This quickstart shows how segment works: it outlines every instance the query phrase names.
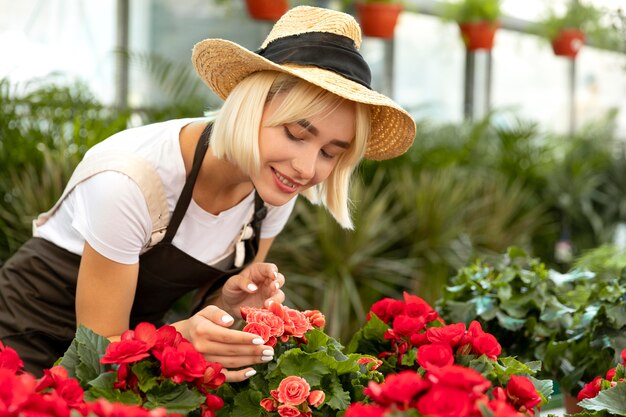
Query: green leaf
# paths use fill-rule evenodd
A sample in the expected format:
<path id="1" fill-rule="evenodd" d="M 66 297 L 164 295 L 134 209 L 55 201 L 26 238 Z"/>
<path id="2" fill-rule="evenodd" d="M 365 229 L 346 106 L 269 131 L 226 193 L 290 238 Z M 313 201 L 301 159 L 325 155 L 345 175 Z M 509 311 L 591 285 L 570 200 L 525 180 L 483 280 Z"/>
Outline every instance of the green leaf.
<path id="1" fill-rule="evenodd" d="M 524 327 L 526 320 L 524 319 L 520 319 L 512 317 L 502 312 L 497 312 L 496 316 L 499 324 L 505 329 L 512 331 L 517 331 Z"/>
<path id="2" fill-rule="evenodd" d="M 330 367 L 324 362 L 319 359 L 323 352 L 318 352 L 312 355 L 301 351 L 300 349 L 293 349 L 288 351 L 279 358 L 277 364 L 277 368 L 269 375 L 272 377 L 280 377 L 281 373 L 287 376 L 295 375 L 304 378 L 312 386 L 318 386 L 323 376 L 330 373 Z"/>
<path id="3" fill-rule="evenodd" d="M 90 387 L 85 394 L 85 399 L 88 401 L 92 401 L 98 398 L 104 398 L 112 402 L 119 402 L 132 405 L 141 405 L 142 403 L 141 397 L 137 394 L 131 391 L 125 391 L 123 392 L 118 389 L 114 389 L 113 385 L 117 378 L 117 374 L 114 372 L 106 372 L 89 382 Z"/>
<path id="4" fill-rule="evenodd" d="M 330 388 L 329 392 L 325 392 L 326 398 L 324 404 L 336 410 L 345 410 L 349 406 L 350 402 L 350 396 L 348 392 L 344 390 L 338 378 L 334 375 L 330 375 Z"/>
<path id="5" fill-rule="evenodd" d="M 446 311 L 447 309 L 446 320 L 449 322 L 458 322 L 465 323 L 467 326 L 473 320 L 477 317 L 476 309 L 476 305 L 470 300 L 465 302 L 457 301 L 448 301 L 446 304 Z"/>
<path id="6" fill-rule="evenodd" d="M 184 384 L 175 384 L 169 379 L 156 386 L 146 393 L 146 401 L 144 408 L 152 409 L 161 406 L 165 407 L 169 413 L 175 413 L 186 414 L 198 408 L 204 402 L 205 397 L 197 391 L 189 388 Z"/>
<path id="7" fill-rule="evenodd" d="M 307 344 L 302 346 L 302 349 L 307 352 L 313 352 L 322 348 L 326 348 L 329 341 L 330 337 L 323 332 L 317 329 L 313 329 L 306 333 L 307 340 Z"/>
<path id="8" fill-rule="evenodd" d="M 626 383 L 619 383 L 614 387 L 606 390 L 600 391 L 596 397 L 584 399 L 579 405 L 586 409 L 599 411 L 600 410 L 605 410 L 610 413 L 624 416 L 626 413 Z"/>
<path id="9" fill-rule="evenodd" d="M 131 370 L 135 375 L 138 379 L 138 384 L 141 391 L 147 392 L 151 389 L 158 384 L 157 379 L 160 374 L 160 370 L 155 362 L 147 360 L 143 360 L 131 366 Z"/>
<path id="10" fill-rule="evenodd" d="M 607 307 L 606 312 L 608 318 L 615 328 L 620 329 L 626 326 L 626 305 L 622 304 L 611 306 L 612 307 Z"/>
<path id="11" fill-rule="evenodd" d="M 535 388 L 541 395 L 544 400 L 550 399 L 554 391 L 554 384 L 552 380 L 548 379 L 544 380 L 540 380 L 535 378 L 531 376 L 528 376 Z"/>
<path id="12" fill-rule="evenodd" d="M 262 417 L 266 415 L 265 410 L 259 405 L 263 397 L 262 393 L 255 391 L 248 391 L 250 390 L 239 393 L 235 398 L 233 410 L 236 411 L 236 417 Z"/>

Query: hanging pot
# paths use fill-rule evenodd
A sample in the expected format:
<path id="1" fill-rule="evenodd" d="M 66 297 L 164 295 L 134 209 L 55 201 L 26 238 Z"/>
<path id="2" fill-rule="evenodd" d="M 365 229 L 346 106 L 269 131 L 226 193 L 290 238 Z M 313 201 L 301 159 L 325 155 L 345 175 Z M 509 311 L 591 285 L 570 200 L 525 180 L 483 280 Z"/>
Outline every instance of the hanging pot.
<path id="1" fill-rule="evenodd" d="M 472 51 L 481 49 L 490 50 L 493 48 L 495 34 L 499 26 L 499 22 L 479 21 L 481 22 L 460 22 L 459 26 L 462 38 L 467 50 Z"/>
<path id="2" fill-rule="evenodd" d="M 288 0 L 246 0 L 246 4 L 249 15 L 253 18 L 258 20 L 277 21 L 288 9 Z"/>
<path id="3" fill-rule="evenodd" d="M 393 39 L 398 17 L 403 9 L 402 4 L 372 3 L 356 3 L 356 8 L 363 34 L 367 36 L 388 39 Z"/>
<path id="4" fill-rule="evenodd" d="M 576 414 L 585 411 L 582 407 L 578 405 L 578 398 L 568 393 L 563 393 L 563 395 L 564 407 L 567 414 Z"/>
<path id="5" fill-rule="evenodd" d="M 585 34 L 581 31 L 577 29 L 561 29 L 556 38 L 552 40 L 552 48 L 556 56 L 563 56 L 574 59 L 585 42 Z"/>

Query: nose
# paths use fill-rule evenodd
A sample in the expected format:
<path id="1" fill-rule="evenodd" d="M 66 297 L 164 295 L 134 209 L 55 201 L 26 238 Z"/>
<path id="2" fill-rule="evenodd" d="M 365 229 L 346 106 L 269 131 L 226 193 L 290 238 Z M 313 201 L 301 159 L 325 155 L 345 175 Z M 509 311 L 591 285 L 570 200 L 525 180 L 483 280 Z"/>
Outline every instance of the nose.
<path id="1" fill-rule="evenodd" d="M 308 181 L 314 177 L 316 169 L 317 156 L 318 152 L 317 150 L 306 150 L 298 153 L 298 155 L 293 158 L 292 162 L 292 166 L 294 170 L 298 173 L 300 179 Z"/>

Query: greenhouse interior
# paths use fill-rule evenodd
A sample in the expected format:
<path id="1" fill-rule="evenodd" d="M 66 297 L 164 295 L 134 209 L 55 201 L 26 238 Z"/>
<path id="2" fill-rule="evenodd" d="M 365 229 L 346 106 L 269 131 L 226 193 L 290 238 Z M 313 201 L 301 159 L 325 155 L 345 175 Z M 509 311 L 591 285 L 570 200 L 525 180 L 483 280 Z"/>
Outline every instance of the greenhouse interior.
<path id="1" fill-rule="evenodd" d="M 441 417 L 626 416 L 626 0 L 0 0 L 0 227 L 0 416 L 385 417 Z"/>

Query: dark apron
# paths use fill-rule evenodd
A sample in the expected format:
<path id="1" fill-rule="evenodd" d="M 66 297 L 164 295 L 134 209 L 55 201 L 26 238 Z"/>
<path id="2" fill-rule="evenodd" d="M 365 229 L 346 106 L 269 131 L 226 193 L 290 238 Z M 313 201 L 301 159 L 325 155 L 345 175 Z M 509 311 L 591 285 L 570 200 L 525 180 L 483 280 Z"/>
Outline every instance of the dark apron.
<path id="1" fill-rule="evenodd" d="M 38 376 L 65 352 L 72 340 L 76 329 L 75 304 L 76 284 L 81 257 L 40 238 L 32 237 L 0 268 L 0 340 L 17 351 L 24 362 L 26 370 Z M 165 314 L 180 297 L 194 290 L 201 289 L 191 310 L 197 311 L 225 282 L 229 277 L 238 273 L 253 260 L 258 250 L 261 223 L 266 214 L 266 208 L 260 197 L 255 192 L 255 209 L 251 225 L 254 231 L 253 237 L 245 241 L 245 259 L 243 267 L 237 268 L 232 266 L 224 270 L 209 266 L 176 248 L 172 241 L 192 199 L 193 188 L 207 149 L 210 130 L 210 125 L 203 132 L 196 148 L 192 169 L 188 176 L 169 223 L 166 234 L 162 241 L 139 257 L 139 276 L 130 319 L 131 328 L 143 321 L 151 322 L 158 326 L 162 325 Z"/>

